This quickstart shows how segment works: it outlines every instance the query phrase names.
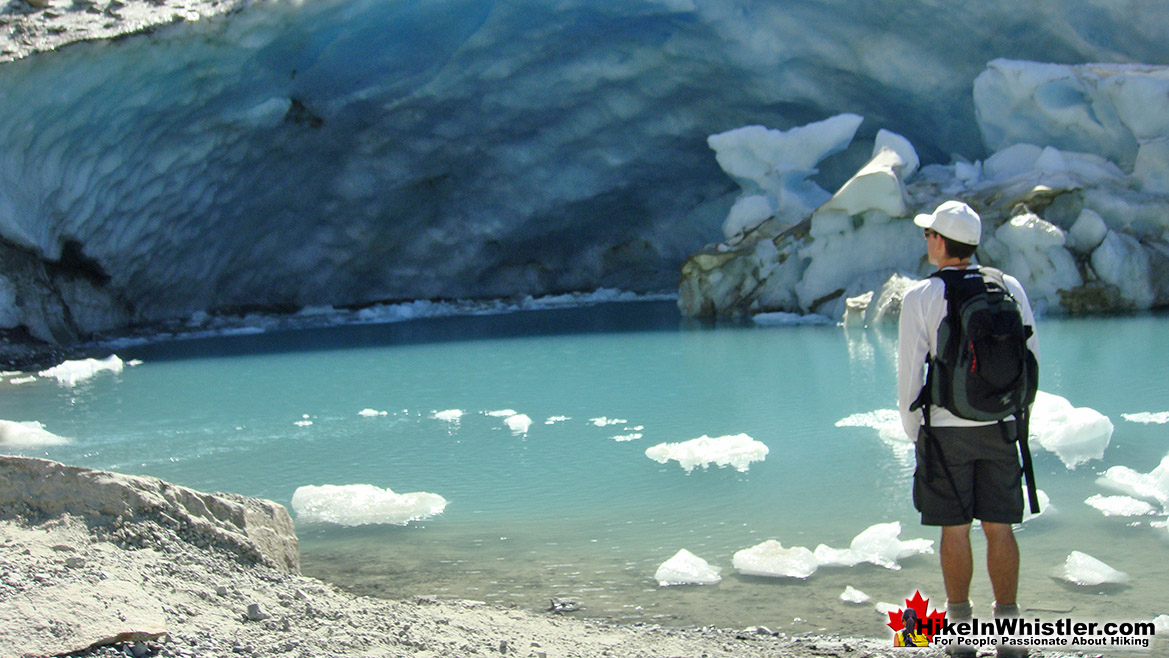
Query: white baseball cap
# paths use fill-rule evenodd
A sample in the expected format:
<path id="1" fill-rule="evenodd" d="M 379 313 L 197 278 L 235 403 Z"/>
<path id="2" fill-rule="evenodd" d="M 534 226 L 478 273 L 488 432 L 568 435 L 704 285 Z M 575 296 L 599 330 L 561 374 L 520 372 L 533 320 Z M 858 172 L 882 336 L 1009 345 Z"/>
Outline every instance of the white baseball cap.
<path id="1" fill-rule="evenodd" d="M 931 229 L 950 239 L 963 244 L 976 245 L 980 244 L 981 230 L 981 221 L 979 215 L 968 205 L 960 201 L 950 200 L 939 205 L 933 213 L 916 215 L 914 223 L 923 228 Z"/>

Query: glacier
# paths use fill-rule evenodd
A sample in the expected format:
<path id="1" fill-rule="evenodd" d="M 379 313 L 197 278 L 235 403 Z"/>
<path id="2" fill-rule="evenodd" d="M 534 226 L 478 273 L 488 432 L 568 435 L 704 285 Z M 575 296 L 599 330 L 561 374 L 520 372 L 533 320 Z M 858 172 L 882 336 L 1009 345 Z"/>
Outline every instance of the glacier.
<path id="1" fill-rule="evenodd" d="M 1094 152 L 1150 187 L 1169 187 L 1162 90 L 1152 75 L 1115 92 L 1127 99 L 1106 115 L 1084 87 L 1120 81 L 1109 70 L 1086 82 L 1065 67 L 1095 61 L 1150 68 L 1168 64 L 1169 15 L 1154 4 L 1069 0 L 1025 5 L 996 0 L 956 8 L 896 0 L 841 7 L 836 2 L 728 0 L 511 0 L 340 0 L 251 2 L 11 0 L 0 18 L 0 328 L 24 327 L 38 339 L 67 343 L 130 325 L 259 309 L 291 311 L 317 306 L 357 308 L 380 301 L 509 297 L 614 288 L 638 292 L 677 290 L 681 266 L 696 250 L 724 239 L 724 222 L 734 207 L 740 227 L 780 208 L 764 194 L 740 203 L 742 188 L 722 171 L 706 139 L 751 125 L 784 131 L 847 114 L 862 118 L 852 139 L 818 161 L 804 163 L 803 190 L 836 190 L 867 163 L 875 143 L 905 156 L 907 142 L 923 165 L 971 166 L 1008 146 L 1041 136 L 1061 152 Z M 1157 203 L 1120 221 L 1102 196 L 1078 234 L 1104 236 L 1091 257 L 1101 277 L 1127 287 L 1126 277 L 1162 267 L 1159 261 L 1128 264 L 1160 227 Z M 842 285 L 813 271 L 777 286 L 787 290 L 769 310 L 808 312 Z M 1003 77 L 974 83 L 998 59 L 1047 62 L 1051 70 L 1002 68 Z M 1149 284 L 1125 292 L 1137 307 L 1157 305 L 1161 292 Z M 912 271 L 911 261 L 867 263 L 858 278 L 889 266 Z M 1020 84 L 1040 85 L 1031 107 L 1018 104 Z"/>

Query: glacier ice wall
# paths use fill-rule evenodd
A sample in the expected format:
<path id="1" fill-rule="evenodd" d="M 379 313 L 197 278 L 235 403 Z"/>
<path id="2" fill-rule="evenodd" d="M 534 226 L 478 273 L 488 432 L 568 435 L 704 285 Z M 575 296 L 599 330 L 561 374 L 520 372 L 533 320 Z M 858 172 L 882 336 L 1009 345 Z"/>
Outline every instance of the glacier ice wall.
<path id="1" fill-rule="evenodd" d="M 663 0 L 643 1 L 323 0 L 255 4 L 227 16 L 156 26 L 132 37 L 75 44 L 0 64 L 0 320 L 58 340 L 128 323 L 251 306 L 355 305 L 385 299 L 500 296 L 612 287 L 649 291 L 673 288 L 685 256 L 716 238 L 736 191 L 710 154 L 706 136 L 753 123 L 782 129 L 850 111 L 866 118 L 857 136 L 862 143 L 884 127 L 910 139 L 926 162 L 985 155 L 971 100 L 971 83 L 989 59 L 1007 57 L 1057 62 L 1118 61 L 1165 63 L 1169 16 L 1155 5 L 1077 0 L 1022 4 L 996 0 L 953 8 L 904 0 L 841 4 L 827 1 Z M 840 182 L 868 149 L 840 155 Z M 58 15 L 81 9 L 62 0 L 48 0 Z"/>

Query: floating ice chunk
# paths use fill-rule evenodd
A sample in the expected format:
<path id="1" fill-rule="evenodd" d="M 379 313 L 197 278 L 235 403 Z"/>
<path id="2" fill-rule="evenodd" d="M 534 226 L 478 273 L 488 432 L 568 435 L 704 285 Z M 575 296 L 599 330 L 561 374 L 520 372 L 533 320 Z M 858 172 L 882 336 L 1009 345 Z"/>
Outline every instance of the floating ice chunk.
<path id="1" fill-rule="evenodd" d="M 681 549 L 671 558 L 659 566 L 654 576 L 661 586 L 693 584 L 704 585 L 716 584 L 721 581 L 720 568 L 711 566 L 707 561 L 695 555 L 686 549 Z"/>
<path id="2" fill-rule="evenodd" d="M 840 594 L 839 598 L 843 601 L 856 604 L 863 604 L 870 601 L 872 597 L 850 585 Z"/>
<path id="3" fill-rule="evenodd" d="M 1158 466 L 1147 474 L 1138 473 L 1133 469 L 1126 466 L 1115 466 L 1106 470 L 1103 476 L 1097 479 L 1097 484 L 1113 490 L 1139 498 L 1155 500 L 1163 506 L 1169 505 L 1169 454 L 1167 454 Z"/>
<path id="4" fill-rule="evenodd" d="M 626 442 L 636 440 L 643 438 L 643 434 L 639 432 L 634 432 L 628 434 L 620 435 L 616 435 L 612 437 L 614 441 L 621 442 Z"/>
<path id="5" fill-rule="evenodd" d="M 1139 412 L 1141 413 L 1122 414 L 1123 419 L 1130 422 L 1146 424 L 1164 424 L 1169 423 L 1169 412 Z"/>
<path id="6" fill-rule="evenodd" d="M 876 430 L 881 440 L 893 446 L 913 450 L 914 443 L 905 433 L 898 410 L 892 409 L 882 409 L 869 412 L 865 412 L 853 414 L 836 422 L 834 427 L 866 427 Z"/>
<path id="7" fill-rule="evenodd" d="M 518 412 L 512 409 L 500 409 L 502 410 L 497 410 L 485 412 L 487 416 L 494 417 L 504 417 L 504 418 L 516 415 Z"/>
<path id="8" fill-rule="evenodd" d="M 1125 573 L 1115 569 L 1094 557 L 1078 551 L 1072 551 L 1062 568 L 1057 571 L 1056 576 L 1071 583 L 1083 586 L 1094 586 L 1104 584 L 1117 584 L 1127 582 L 1129 576 Z"/>
<path id="9" fill-rule="evenodd" d="M 826 325 L 833 324 L 832 319 L 826 316 L 817 314 L 811 314 L 803 315 L 795 313 L 781 312 L 770 312 L 756 314 L 752 316 L 752 321 L 757 324 L 765 326 L 788 326 L 811 325 Z"/>
<path id="10" fill-rule="evenodd" d="M 28 375 L 30 376 L 18 377 L 14 377 L 8 380 L 8 383 L 12 385 L 21 385 L 35 382 L 38 379 L 34 376 Z"/>
<path id="11" fill-rule="evenodd" d="M 412 521 L 426 519 L 443 512 L 448 502 L 441 496 L 433 493 L 419 492 L 400 494 L 368 484 L 352 485 L 308 485 L 297 488 L 292 497 L 292 505 L 299 521 L 311 523 L 322 522 L 348 526 L 379 524 L 405 525 Z"/>
<path id="12" fill-rule="evenodd" d="M 1069 470 L 1090 460 L 1102 458 L 1113 433 L 1113 425 L 1107 417 L 1092 409 L 1084 407 L 1074 408 L 1067 399 L 1040 391 L 1033 406 L 1030 428 L 1038 443 L 1045 449 L 1056 454 Z"/>
<path id="13" fill-rule="evenodd" d="M 605 417 L 590 418 L 588 421 L 599 427 L 603 427 L 620 424 L 625 424 L 629 421 L 622 419 L 612 419 Z"/>
<path id="14" fill-rule="evenodd" d="M 1029 503 L 1026 504 L 1025 511 L 1022 523 L 1026 523 L 1045 514 L 1052 512 L 1054 508 L 1051 506 L 1049 498 L 1045 491 L 1041 489 L 1037 489 L 1036 494 L 1040 507 L 1040 513 L 1031 513 Z M 1024 500 L 1027 500 L 1028 493 L 1025 484 L 1023 490 Z"/>
<path id="15" fill-rule="evenodd" d="M 732 563 L 735 569 L 746 575 L 773 577 L 807 578 L 817 570 L 819 564 L 814 554 L 805 547 L 784 548 L 778 540 L 768 540 L 753 547 L 741 550 L 734 554 Z"/>
<path id="16" fill-rule="evenodd" d="M 933 540 L 919 539 L 903 541 L 899 539 L 901 528 L 899 521 L 872 525 L 856 536 L 852 541 L 848 549 L 833 548 L 823 544 L 817 546 L 814 553 L 821 566 L 839 566 L 850 567 L 865 562 L 896 570 L 900 569 L 899 560 L 920 553 L 933 553 Z"/>
<path id="17" fill-rule="evenodd" d="M 900 612 L 903 606 L 893 604 L 886 602 L 879 602 L 874 605 L 874 607 L 880 614 L 885 615 L 891 612 Z"/>
<path id="18" fill-rule="evenodd" d="M 569 420 L 572 418 L 562 415 L 549 417 L 545 422 L 546 425 L 552 425 L 560 422 L 564 422 Z"/>
<path id="19" fill-rule="evenodd" d="M 47 431 L 42 423 L 35 421 L 25 421 L 21 422 L 5 420 L 0 420 L 0 446 L 17 449 L 30 448 L 65 444 L 70 443 L 70 439 L 56 435 Z"/>
<path id="20" fill-rule="evenodd" d="M 1107 516 L 1121 516 L 1128 517 L 1150 515 L 1156 513 L 1156 508 L 1147 502 L 1127 496 L 1103 496 L 1098 494 L 1092 496 L 1085 500 L 1086 504 L 1100 511 Z"/>
<path id="21" fill-rule="evenodd" d="M 519 434 L 526 434 L 533 422 L 531 418 L 525 414 L 516 414 L 505 418 L 504 422 L 512 432 Z"/>
<path id="22" fill-rule="evenodd" d="M 102 372 L 120 373 L 124 368 L 124 362 L 116 355 L 112 355 L 104 359 L 99 360 L 90 358 L 81 360 L 67 361 L 46 370 L 38 373 L 40 377 L 47 377 L 56 379 L 60 385 L 72 387 L 81 382 L 91 378 Z"/>
<path id="23" fill-rule="evenodd" d="M 1169 615 L 1162 614 L 1156 617 L 1151 621 L 1154 625 L 1156 634 L 1159 635 L 1169 634 Z"/>
<path id="24" fill-rule="evenodd" d="M 721 468 L 730 465 L 743 472 L 748 470 L 750 463 L 764 460 L 769 451 L 767 446 L 745 434 L 739 434 L 714 438 L 705 435 L 688 441 L 677 443 L 661 443 L 645 450 L 646 456 L 662 464 L 672 460 L 677 461 L 688 473 L 700 464 L 704 469 L 713 464 Z"/>
<path id="25" fill-rule="evenodd" d="M 464 411 L 460 409 L 449 409 L 447 410 L 437 411 L 433 413 L 432 418 L 448 422 L 458 422 L 464 414 Z"/>
<path id="26" fill-rule="evenodd" d="M 372 417 L 387 416 L 389 412 L 385 411 L 380 411 L 370 408 L 365 408 L 358 412 L 358 416 L 359 415 L 363 417 Z"/>

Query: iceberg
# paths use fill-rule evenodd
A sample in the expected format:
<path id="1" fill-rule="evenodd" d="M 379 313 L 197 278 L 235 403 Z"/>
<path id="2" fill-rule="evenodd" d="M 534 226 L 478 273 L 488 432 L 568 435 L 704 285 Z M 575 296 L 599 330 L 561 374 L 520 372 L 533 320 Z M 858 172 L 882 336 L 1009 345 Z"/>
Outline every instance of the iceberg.
<path id="1" fill-rule="evenodd" d="M 1121 414 L 1122 418 L 1127 421 L 1135 423 L 1148 424 L 1165 424 L 1169 423 L 1169 412 L 1140 412 L 1138 413 Z"/>
<path id="2" fill-rule="evenodd" d="M 899 560 L 918 554 L 932 554 L 934 541 L 925 539 L 900 540 L 899 536 L 902 530 L 900 522 L 874 524 L 854 537 L 848 549 L 836 549 L 823 544 L 816 546 L 814 555 L 821 566 L 840 566 L 849 567 L 866 562 L 894 570 L 900 570 Z"/>
<path id="3" fill-rule="evenodd" d="M 734 554 L 732 564 L 735 569 L 745 575 L 805 579 L 814 574 L 820 564 L 811 551 L 804 547 L 785 548 L 778 540 L 768 540 L 755 546 L 738 551 Z"/>
<path id="4" fill-rule="evenodd" d="M 121 373 L 125 365 L 117 355 L 111 355 L 103 359 L 86 358 L 88 359 L 66 361 L 58 365 L 38 373 L 40 377 L 56 379 L 61 386 L 73 387 L 103 372 Z"/>
<path id="5" fill-rule="evenodd" d="M 718 584 L 721 580 L 720 569 L 712 566 L 705 560 L 695 555 L 686 549 L 680 549 L 674 556 L 659 566 L 654 576 L 660 586 L 683 585 L 690 584 L 705 585 Z"/>
<path id="6" fill-rule="evenodd" d="M 688 473 L 699 465 L 706 469 L 712 464 L 721 468 L 731 466 L 742 472 L 747 472 L 751 463 L 764 460 L 769 451 L 767 446 L 745 434 L 739 434 L 712 438 L 705 435 L 698 438 L 678 443 L 661 443 L 645 450 L 646 457 L 663 464 L 671 460 L 677 461 L 682 468 Z"/>
<path id="7" fill-rule="evenodd" d="M 346 526 L 381 524 L 406 525 L 412 521 L 428 519 L 443 512 L 448 501 L 438 494 L 422 492 L 400 494 L 368 484 L 350 485 L 309 485 L 298 487 L 293 494 L 291 502 L 298 521 L 305 523 L 330 523 Z"/>
<path id="8" fill-rule="evenodd" d="M 1127 517 L 1151 515 L 1157 512 L 1155 508 L 1147 502 L 1127 496 L 1103 496 L 1098 494 L 1092 496 L 1085 500 L 1086 504 L 1100 511 L 1106 516 L 1118 516 Z"/>
<path id="9" fill-rule="evenodd" d="M 11 449 L 23 449 L 59 445 L 70 443 L 70 439 L 56 435 L 46 430 L 43 424 L 36 421 L 18 421 L 0 420 L 0 446 Z"/>
<path id="10" fill-rule="evenodd" d="M 850 585 L 839 595 L 840 600 L 850 603 L 857 604 L 863 604 L 868 603 L 872 597 Z"/>
<path id="11" fill-rule="evenodd" d="M 1039 391 L 1032 409 L 1030 431 L 1042 448 L 1056 454 L 1069 470 L 1085 462 L 1102 458 L 1109 444 L 1114 428 L 1112 422 L 1105 416 L 1090 408 L 1075 408 L 1066 398 Z"/>
<path id="12" fill-rule="evenodd" d="M 533 422 L 531 418 L 527 415 L 518 413 L 504 418 L 504 422 L 511 431 L 516 434 L 526 434 Z"/>
<path id="13" fill-rule="evenodd" d="M 1056 573 L 1057 577 L 1080 586 L 1096 586 L 1106 584 L 1120 584 L 1128 581 L 1129 576 L 1125 573 L 1115 569 L 1094 557 L 1078 551 L 1072 551 L 1063 565 Z"/>
<path id="14" fill-rule="evenodd" d="M 1101 477 L 1096 480 L 1099 485 L 1136 498 L 1156 501 L 1164 508 L 1169 506 L 1169 453 L 1162 460 L 1159 465 L 1147 474 L 1142 474 L 1127 466 L 1114 466 L 1107 469 Z"/>

